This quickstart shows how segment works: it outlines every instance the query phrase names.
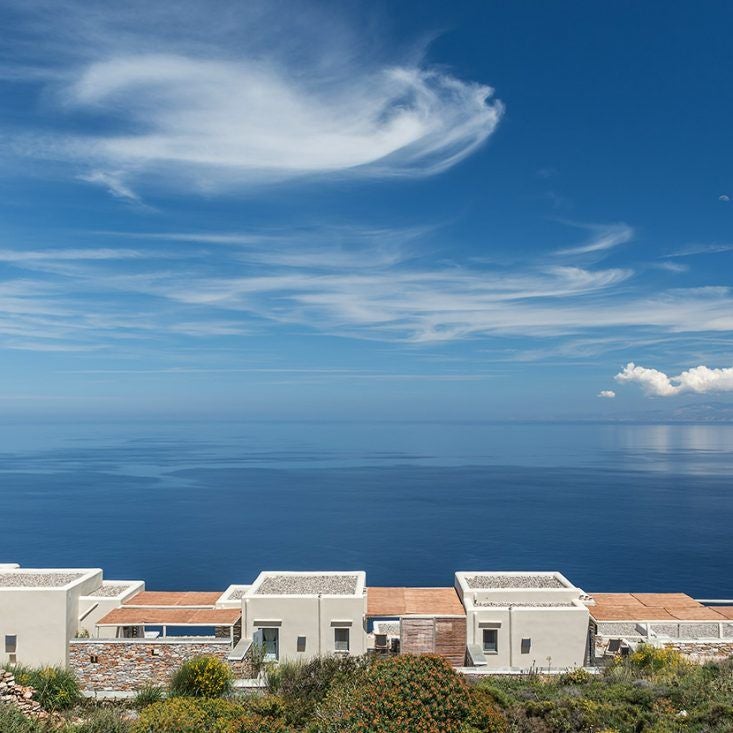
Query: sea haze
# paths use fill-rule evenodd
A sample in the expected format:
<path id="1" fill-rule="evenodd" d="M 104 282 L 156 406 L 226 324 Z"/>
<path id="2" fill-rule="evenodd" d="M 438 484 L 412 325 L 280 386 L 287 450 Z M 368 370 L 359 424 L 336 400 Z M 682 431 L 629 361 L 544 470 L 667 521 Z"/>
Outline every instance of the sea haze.
<path id="1" fill-rule="evenodd" d="M 366 569 L 369 584 L 451 585 L 454 570 L 491 569 L 559 569 L 588 591 L 683 591 L 698 597 L 733 598 L 733 487 L 733 425 L 657 425 L 433 423 L 228 423 L 7 424 L 0 428 L 0 560 L 30 566 L 101 566 L 108 578 L 143 578 L 151 589 L 223 589 L 230 583 L 250 583 L 261 569 Z"/>

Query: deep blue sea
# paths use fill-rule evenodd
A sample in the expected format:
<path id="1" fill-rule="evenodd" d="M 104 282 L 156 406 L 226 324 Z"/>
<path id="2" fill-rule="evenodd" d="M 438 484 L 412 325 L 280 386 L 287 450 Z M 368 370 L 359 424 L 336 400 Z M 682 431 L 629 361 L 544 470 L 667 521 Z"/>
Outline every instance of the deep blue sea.
<path id="1" fill-rule="evenodd" d="M 149 423 L 7 424 L 0 426 L 0 559 L 29 566 L 101 566 L 107 578 L 145 579 L 149 589 L 223 589 L 230 583 L 250 583 L 261 569 L 366 569 L 368 584 L 451 585 L 454 570 L 503 569 L 558 569 L 588 591 L 684 591 L 697 597 L 733 598 L 733 425 L 504 424 L 476 423 Z"/>

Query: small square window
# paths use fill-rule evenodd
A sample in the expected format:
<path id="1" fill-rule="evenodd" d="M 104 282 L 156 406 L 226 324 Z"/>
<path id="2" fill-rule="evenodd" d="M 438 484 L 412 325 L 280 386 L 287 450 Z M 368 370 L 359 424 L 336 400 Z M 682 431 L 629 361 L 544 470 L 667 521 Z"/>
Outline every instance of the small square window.
<path id="1" fill-rule="evenodd" d="M 521 638 L 521 654 L 529 654 L 531 650 L 531 638 Z"/>
<path id="2" fill-rule="evenodd" d="M 10 654 L 15 654 L 17 649 L 17 635 L 5 635 L 5 653 Z"/>
<path id="3" fill-rule="evenodd" d="M 342 652 L 349 652 L 349 628 L 335 628 L 335 650 Z"/>
<path id="4" fill-rule="evenodd" d="M 485 653 L 494 654 L 498 653 L 498 629 L 483 629 L 483 650 Z"/>
<path id="5" fill-rule="evenodd" d="M 298 636 L 297 639 L 297 652 L 305 652 L 306 650 L 306 637 L 304 636 Z"/>
<path id="6" fill-rule="evenodd" d="M 93 654 L 91 655 L 90 656 L 90 663 L 95 664 L 99 663 L 99 659 L 98 655 Z"/>

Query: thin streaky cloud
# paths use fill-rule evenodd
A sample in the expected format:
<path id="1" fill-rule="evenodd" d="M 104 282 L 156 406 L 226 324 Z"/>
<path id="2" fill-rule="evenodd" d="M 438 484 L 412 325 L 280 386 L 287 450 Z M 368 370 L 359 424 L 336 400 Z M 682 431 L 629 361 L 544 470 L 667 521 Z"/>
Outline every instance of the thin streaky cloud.
<path id="1" fill-rule="evenodd" d="M 0 261 L 11 263 L 25 263 L 55 261 L 83 261 L 141 259 L 151 257 L 151 253 L 139 250 L 103 248 L 101 249 L 57 249 L 35 250 L 18 250 L 4 249 L 0 250 Z"/>
<path id="2" fill-rule="evenodd" d="M 555 255 L 578 255 L 602 252 L 612 249 L 620 245 L 630 242 L 634 236 L 634 230 L 626 224 L 621 223 L 610 225 L 574 225 L 591 231 L 592 235 L 588 241 L 580 245 L 556 250 Z"/>
<path id="3" fill-rule="evenodd" d="M 665 255 L 669 257 L 684 257 L 707 254 L 715 254 L 733 251 L 733 244 L 729 243 L 714 243 L 710 244 L 692 244 Z"/>

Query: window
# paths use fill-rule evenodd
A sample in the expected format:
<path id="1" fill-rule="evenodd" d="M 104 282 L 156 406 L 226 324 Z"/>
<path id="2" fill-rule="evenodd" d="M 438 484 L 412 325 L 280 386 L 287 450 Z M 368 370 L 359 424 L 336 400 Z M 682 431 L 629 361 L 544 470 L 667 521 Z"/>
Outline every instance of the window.
<path id="1" fill-rule="evenodd" d="M 498 653 L 498 629 L 483 629 L 483 652 L 493 654 Z"/>
<path id="2" fill-rule="evenodd" d="M 10 654 L 15 654 L 17 645 L 17 635 L 5 635 L 5 653 Z"/>
<path id="3" fill-rule="evenodd" d="M 531 638 L 521 638 L 521 654 L 529 654 L 531 649 Z"/>
<path id="4" fill-rule="evenodd" d="M 279 657 L 279 628 L 261 628 L 262 639 L 262 643 L 264 647 L 265 654 L 264 661 L 278 661 Z"/>
<path id="5" fill-rule="evenodd" d="M 335 650 L 342 652 L 349 652 L 349 628 L 335 628 Z"/>
<path id="6" fill-rule="evenodd" d="M 298 636 L 297 639 L 297 652 L 305 652 L 306 650 L 306 637 L 304 636 Z"/>

